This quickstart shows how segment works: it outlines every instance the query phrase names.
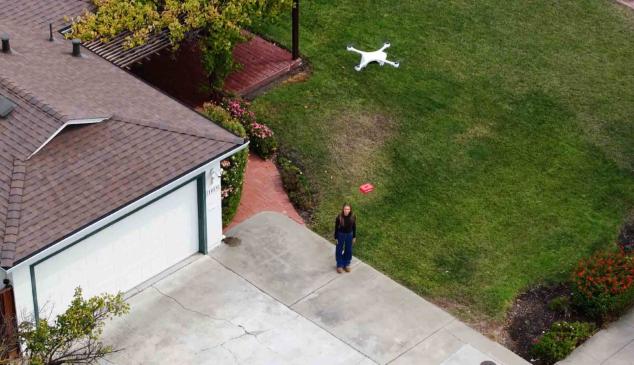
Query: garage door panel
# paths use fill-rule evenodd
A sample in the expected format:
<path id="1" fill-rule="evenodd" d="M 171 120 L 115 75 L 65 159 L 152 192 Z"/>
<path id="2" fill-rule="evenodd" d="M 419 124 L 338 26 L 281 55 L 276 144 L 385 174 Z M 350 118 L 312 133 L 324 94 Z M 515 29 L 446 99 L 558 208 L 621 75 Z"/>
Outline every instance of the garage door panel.
<path id="1" fill-rule="evenodd" d="M 75 287 L 81 286 L 85 296 L 97 295 L 105 292 L 114 293 L 128 290 L 193 254 L 199 250 L 197 194 L 195 180 L 104 229 L 47 259 L 37 264 L 34 268 L 38 304 L 41 308 L 46 303 L 53 304 L 53 315 L 65 310 L 72 297 Z"/>

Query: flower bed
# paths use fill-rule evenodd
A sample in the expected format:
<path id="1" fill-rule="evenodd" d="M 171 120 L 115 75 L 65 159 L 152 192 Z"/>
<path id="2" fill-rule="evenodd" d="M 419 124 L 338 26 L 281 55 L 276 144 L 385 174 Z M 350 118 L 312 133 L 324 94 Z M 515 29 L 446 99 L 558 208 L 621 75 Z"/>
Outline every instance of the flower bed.
<path id="1" fill-rule="evenodd" d="M 588 259 L 580 261 L 574 273 L 573 280 L 574 287 L 573 302 L 586 313 L 590 316 L 601 322 L 615 319 L 634 304 L 634 259 L 621 252 L 598 253 Z"/>
<path id="2" fill-rule="evenodd" d="M 593 333 L 595 328 L 603 326 L 616 319 L 634 304 L 634 258 L 621 251 L 601 252 L 580 261 L 571 275 L 571 281 L 553 286 L 542 286 L 528 291 L 517 298 L 509 313 L 506 329 L 512 342 L 508 344 L 513 350 L 532 363 L 542 365 L 550 365 L 564 358 Z"/>
<path id="3" fill-rule="evenodd" d="M 224 226 L 228 225 L 236 214 L 241 197 L 245 170 L 249 152 L 245 149 L 220 162 L 221 168 L 221 188 L 222 210 L 222 221 Z M 245 129 L 239 120 L 231 116 L 231 114 L 219 106 L 212 103 L 204 103 L 202 113 L 212 120 L 233 133 L 243 138 L 247 136 Z"/>
<path id="4" fill-rule="evenodd" d="M 553 364 L 565 358 L 578 346 L 593 335 L 596 330 L 596 325 L 592 323 L 582 322 L 565 322 L 562 321 L 554 323 L 548 331 L 534 342 L 533 350 L 534 360 L 539 361 L 544 364 Z"/>
<path id="5" fill-rule="evenodd" d="M 239 121 L 244 127 L 250 141 L 250 149 L 261 158 L 266 159 L 271 158 L 277 149 L 277 141 L 272 130 L 264 124 L 258 121 L 254 113 L 248 109 L 250 104 L 246 101 L 234 99 L 234 100 L 223 101 L 222 105 L 232 117 Z"/>

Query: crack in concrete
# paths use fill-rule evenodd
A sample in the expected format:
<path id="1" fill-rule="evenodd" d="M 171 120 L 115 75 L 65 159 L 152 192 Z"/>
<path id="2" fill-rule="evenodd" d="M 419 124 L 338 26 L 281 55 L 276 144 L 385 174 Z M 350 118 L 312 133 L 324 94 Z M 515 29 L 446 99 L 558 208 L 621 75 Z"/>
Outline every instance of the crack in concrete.
<path id="1" fill-rule="evenodd" d="M 273 330 L 273 328 L 261 331 L 249 331 L 244 325 L 235 323 L 232 321 L 227 319 L 214 317 L 206 313 L 195 310 L 187 307 L 175 298 L 163 292 L 155 286 L 151 285 L 152 288 L 161 295 L 172 300 L 175 303 L 184 310 L 216 321 L 222 322 L 241 329 L 243 333 L 241 335 L 230 338 L 217 345 L 199 350 L 195 353 L 197 354 L 208 351 L 220 347 L 228 351 L 233 356 L 236 363 L 239 363 L 235 354 L 229 349 L 225 345 L 232 341 L 239 339 L 245 336 L 251 336 L 259 343 L 271 352 L 281 356 L 278 352 L 259 340 L 258 336 Z M 281 323 L 283 324 L 296 318 L 296 316 Z"/>
<path id="2" fill-rule="evenodd" d="M 235 324 L 229 320 L 221 318 L 214 317 L 206 313 L 195 310 L 187 307 L 175 298 L 163 292 L 159 289 L 153 285 L 150 286 L 161 295 L 172 300 L 174 302 L 180 307 L 184 310 L 211 319 L 215 321 L 223 322 L 230 325 L 244 329 L 244 328 L 239 325 Z"/>
<path id="3" fill-rule="evenodd" d="M 209 257 L 221 266 L 227 270 L 231 272 L 252 286 L 257 290 L 267 297 L 277 302 L 283 306 L 287 308 L 298 316 L 304 319 L 333 336 L 335 338 L 343 343 L 361 355 L 361 356 L 371 360 L 373 362 L 375 361 L 367 354 L 366 354 L 360 349 L 355 346 L 324 327 L 319 323 L 299 313 L 293 308 L 276 298 L 242 275 L 230 267 L 224 264 L 220 259 L 210 255 Z M 360 265 L 363 261 L 358 260 L 356 265 L 352 265 L 355 266 Z"/>
<path id="4" fill-rule="evenodd" d="M 232 356 L 235 364 L 239 364 L 240 363 L 236 354 L 228 348 L 224 346 L 224 342 L 223 344 L 219 345 Z"/>
<path id="5" fill-rule="evenodd" d="M 281 356 L 281 354 L 271 348 L 259 340 L 258 336 L 264 333 L 273 330 L 271 329 L 263 331 L 253 332 L 248 331 L 243 325 L 239 325 L 237 326 L 245 332 L 239 336 L 235 336 L 226 340 L 219 344 L 214 346 L 202 349 L 195 353 L 198 354 L 218 348 L 222 348 L 231 354 L 234 359 L 234 362 L 238 364 L 240 363 L 237 358 L 235 354 L 230 349 L 224 346 L 231 342 L 239 339 L 246 336 L 251 336 L 260 344 L 270 351 L 276 354 Z"/>

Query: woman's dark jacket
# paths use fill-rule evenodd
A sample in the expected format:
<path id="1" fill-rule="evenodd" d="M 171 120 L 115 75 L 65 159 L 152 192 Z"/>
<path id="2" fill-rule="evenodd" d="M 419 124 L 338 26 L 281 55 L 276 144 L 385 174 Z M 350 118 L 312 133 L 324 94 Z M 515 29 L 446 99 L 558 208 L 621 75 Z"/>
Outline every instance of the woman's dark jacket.
<path id="1" fill-rule="evenodd" d="M 355 217 L 351 214 L 347 216 L 338 215 L 335 220 L 335 224 L 334 237 L 336 239 L 339 232 L 348 233 L 352 233 L 354 238 L 356 238 L 356 221 Z"/>

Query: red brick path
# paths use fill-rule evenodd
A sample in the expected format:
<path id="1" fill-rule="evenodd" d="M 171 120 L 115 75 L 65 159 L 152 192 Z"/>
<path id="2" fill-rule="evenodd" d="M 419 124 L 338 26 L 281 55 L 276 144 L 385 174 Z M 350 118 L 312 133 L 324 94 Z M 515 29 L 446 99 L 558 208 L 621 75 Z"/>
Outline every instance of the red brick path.
<path id="1" fill-rule="evenodd" d="M 243 66 L 241 69 L 229 75 L 224 84 L 225 90 L 243 96 L 251 93 L 265 86 L 290 72 L 295 68 L 301 65 L 301 59 L 293 60 L 290 52 L 271 43 L 257 36 L 249 35 L 253 37 L 247 42 L 237 45 L 234 50 L 234 59 Z"/>
<path id="2" fill-rule="evenodd" d="M 250 154 L 247 166 L 244 186 L 241 201 L 236 215 L 225 231 L 255 214 L 262 211 L 273 211 L 285 214 L 299 223 L 304 224 L 302 219 L 292 205 L 282 185 L 279 173 L 275 165 L 270 160 L 263 160 L 256 156 Z"/>
<path id="3" fill-rule="evenodd" d="M 634 0 L 617 0 L 617 2 L 618 2 L 633 9 L 634 9 Z"/>
<path id="4" fill-rule="evenodd" d="M 201 52 L 196 42 L 185 42 L 175 54 L 169 51 L 154 55 L 142 64 L 136 64 L 130 69 L 133 73 L 165 92 L 188 105 L 195 108 L 213 97 L 206 87 L 207 83 L 207 78 L 201 62 Z M 293 60 L 290 52 L 257 36 L 253 36 L 250 40 L 235 47 L 234 52 L 234 60 L 243 67 L 229 75 L 225 82 L 225 90 L 243 96 L 252 93 L 285 76 L 290 72 L 301 65 L 301 59 Z"/>

